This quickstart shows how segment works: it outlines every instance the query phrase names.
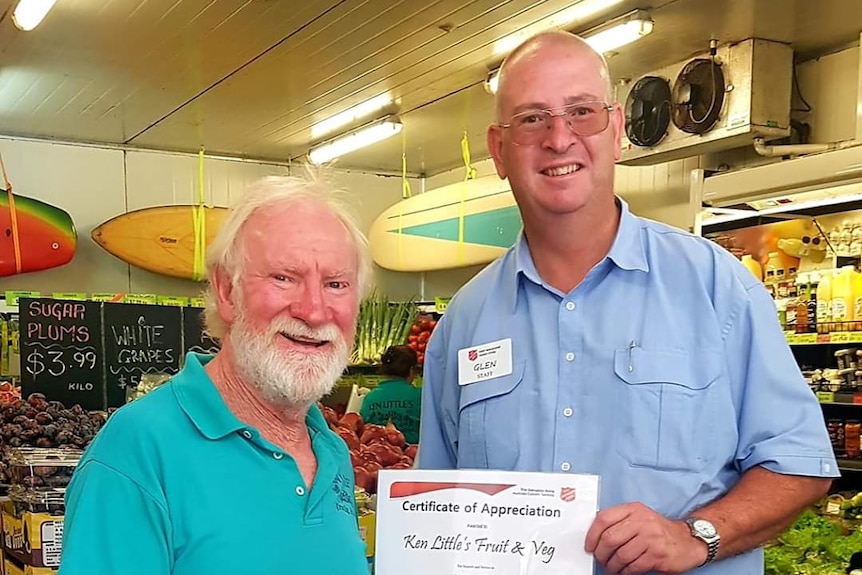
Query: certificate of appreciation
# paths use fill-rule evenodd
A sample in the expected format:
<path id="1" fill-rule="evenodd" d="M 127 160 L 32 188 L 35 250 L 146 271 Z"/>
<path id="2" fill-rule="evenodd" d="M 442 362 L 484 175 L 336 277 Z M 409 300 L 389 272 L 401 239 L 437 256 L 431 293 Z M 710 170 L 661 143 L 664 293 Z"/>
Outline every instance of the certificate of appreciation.
<path id="1" fill-rule="evenodd" d="M 378 483 L 375 575 L 588 575 L 593 573 L 593 556 L 584 552 L 586 534 L 598 510 L 599 476 L 588 475 L 490 471 L 482 470 L 380 470 Z"/>

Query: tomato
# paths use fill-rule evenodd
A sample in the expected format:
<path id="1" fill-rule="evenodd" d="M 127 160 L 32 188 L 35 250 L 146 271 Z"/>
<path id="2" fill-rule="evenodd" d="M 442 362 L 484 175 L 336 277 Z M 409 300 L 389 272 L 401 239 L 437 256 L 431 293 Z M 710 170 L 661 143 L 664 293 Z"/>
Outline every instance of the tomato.
<path id="1" fill-rule="evenodd" d="M 411 334 L 419 334 L 421 330 L 420 326 L 416 324 L 412 325 L 410 330 Z"/>
<path id="2" fill-rule="evenodd" d="M 427 343 L 423 342 L 418 344 L 418 351 L 424 353 L 426 349 L 427 345 Z"/>
<path id="3" fill-rule="evenodd" d="M 408 343 L 416 343 L 418 338 L 418 336 L 416 335 L 409 335 L 408 338 Z"/>
<path id="4" fill-rule="evenodd" d="M 420 365 L 424 363 L 424 360 L 425 354 L 421 352 L 419 353 L 418 354 L 418 362 Z"/>
<path id="5" fill-rule="evenodd" d="M 436 328 L 437 322 L 436 320 L 430 320 L 429 323 L 429 330 L 432 331 Z"/>

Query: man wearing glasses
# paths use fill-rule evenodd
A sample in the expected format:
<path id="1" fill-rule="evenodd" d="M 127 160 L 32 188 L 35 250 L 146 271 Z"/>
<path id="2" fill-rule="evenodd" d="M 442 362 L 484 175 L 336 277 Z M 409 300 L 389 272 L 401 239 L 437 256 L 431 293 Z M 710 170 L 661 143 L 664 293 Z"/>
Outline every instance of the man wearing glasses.
<path id="1" fill-rule="evenodd" d="M 761 545 L 788 525 L 803 507 L 824 495 L 838 471 L 821 413 L 788 348 L 766 289 L 731 255 L 703 238 L 634 216 L 614 191 L 614 165 L 619 156 L 624 114 L 613 100 L 607 64 L 578 37 L 559 32 L 537 35 L 515 50 L 502 67 L 496 103 L 497 122 L 488 129 L 488 146 L 500 177 L 508 178 L 523 219 L 523 234 L 506 254 L 480 273 L 452 299 L 428 346 L 425 365 L 419 463 L 420 468 L 471 468 L 597 474 L 601 476 L 600 512 L 582 545 L 595 556 L 599 573 L 645 573 L 752 574 L 764 572 Z M 472 372 L 477 360 L 488 373 L 478 380 Z"/>

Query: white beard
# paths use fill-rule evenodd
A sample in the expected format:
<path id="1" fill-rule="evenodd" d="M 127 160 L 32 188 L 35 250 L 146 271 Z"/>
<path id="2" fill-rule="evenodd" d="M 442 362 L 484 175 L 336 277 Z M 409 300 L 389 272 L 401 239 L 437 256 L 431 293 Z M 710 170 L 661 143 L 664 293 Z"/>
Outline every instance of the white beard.
<path id="1" fill-rule="evenodd" d="M 347 367 L 349 356 L 349 349 L 340 331 L 332 324 L 313 329 L 293 318 L 281 318 L 273 321 L 264 333 L 255 332 L 246 321 L 244 314 L 242 309 L 231 330 L 230 338 L 236 357 L 237 369 L 241 377 L 260 391 L 264 399 L 272 405 L 306 407 L 330 392 Z M 325 352 L 311 348 L 307 352 L 296 350 L 283 351 L 274 345 L 281 332 L 314 340 L 331 342 Z"/>

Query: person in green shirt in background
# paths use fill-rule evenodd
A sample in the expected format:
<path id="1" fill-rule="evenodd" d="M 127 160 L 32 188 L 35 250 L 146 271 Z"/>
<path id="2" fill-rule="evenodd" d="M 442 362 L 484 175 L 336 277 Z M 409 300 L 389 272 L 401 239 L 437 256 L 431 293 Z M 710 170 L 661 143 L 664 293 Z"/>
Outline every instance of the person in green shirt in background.
<path id="1" fill-rule="evenodd" d="M 360 414 L 365 423 L 385 425 L 391 421 L 394 426 L 404 434 L 406 442 L 410 444 L 419 444 L 419 428 L 421 405 L 421 390 L 411 384 L 418 361 L 416 352 L 406 345 L 388 347 L 381 358 L 383 375 L 392 377 L 381 382 L 363 398 Z"/>

